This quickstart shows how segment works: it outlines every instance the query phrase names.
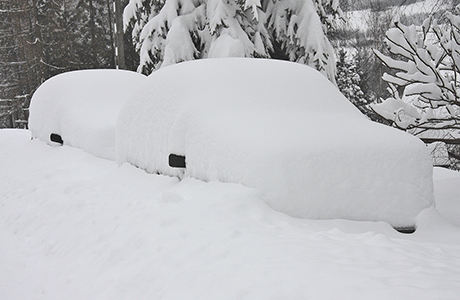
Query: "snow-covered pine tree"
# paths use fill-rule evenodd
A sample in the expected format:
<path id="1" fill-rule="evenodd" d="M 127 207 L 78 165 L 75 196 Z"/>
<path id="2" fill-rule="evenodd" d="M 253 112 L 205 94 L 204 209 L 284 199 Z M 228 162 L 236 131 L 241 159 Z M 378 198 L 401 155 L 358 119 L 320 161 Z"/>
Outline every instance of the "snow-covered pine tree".
<path id="1" fill-rule="evenodd" d="M 335 62 L 333 49 L 325 34 L 328 28 L 334 24 L 332 22 L 334 14 L 341 15 L 342 13 L 336 0 L 269 0 L 264 0 L 266 20 L 265 26 L 270 31 L 270 39 L 274 45 L 272 49 L 268 44 L 267 47 L 271 53 L 271 57 L 280 58 L 284 56 L 289 60 L 309 65 L 314 67 L 325 75 L 333 82 L 335 82 Z"/>
<path id="2" fill-rule="evenodd" d="M 132 0 L 126 8 L 124 14 L 125 28 L 131 26 L 133 30 L 133 40 L 138 42 L 136 46 L 140 54 L 140 64 L 138 70 L 147 74 L 160 67 L 187 60 L 210 57 L 229 56 L 250 56 L 255 54 L 266 57 L 265 48 L 256 46 L 262 45 L 261 36 L 257 31 L 257 26 L 251 26 L 251 19 L 246 16 L 241 6 L 233 0 L 167 0 L 160 10 L 148 9 L 136 0 Z M 149 2 L 150 7 L 160 3 Z M 148 19 L 148 23 L 143 24 Z"/>
<path id="3" fill-rule="evenodd" d="M 361 89 L 360 84 L 361 78 L 357 71 L 356 65 L 354 64 L 352 59 L 347 58 L 347 53 L 344 49 L 340 49 L 338 53 L 337 69 L 337 73 L 336 78 L 337 86 L 343 95 L 358 108 L 362 109 L 364 105 L 368 104 Z"/>
<path id="4" fill-rule="evenodd" d="M 162 66 L 186 60 L 211 57 L 232 56 L 281 58 L 314 66 L 334 82 L 335 78 L 335 62 L 332 48 L 325 35 L 326 29 L 333 25 L 334 15 L 342 15 L 337 0 L 164 0 L 131 0 L 124 12 L 125 29 L 132 29 L 133 38 L 140 55 L 140 64 L 138 70 L 147 74 Z"/>
<path id="5" fill-rule="evenodd" d="M 140 36 L 143 28 L 147 23 L 150 19 L 157 15 L 161 9 L 164 5 L 165 0 L 130 0 L 124 9 L 123 16 L 124 32 L 131 32 L 132 36 L 132 41 L 136 47 L 140 47 Z"/>

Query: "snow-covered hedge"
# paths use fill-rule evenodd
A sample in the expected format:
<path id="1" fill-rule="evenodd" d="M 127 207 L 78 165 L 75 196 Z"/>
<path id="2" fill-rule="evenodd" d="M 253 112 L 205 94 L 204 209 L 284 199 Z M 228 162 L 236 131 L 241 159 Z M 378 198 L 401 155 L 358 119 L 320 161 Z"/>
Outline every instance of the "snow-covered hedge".
<path id="1" fill-rule="evenodd" d="M 115 159 L 115 126 L 118 115 L 123 104 L 131 95 L 141 81 L 145 80 L 145 76 L 134 72 L 118 70 L 84 70 L 65 73 L 55 76 L 44 82 L 33 95 L 30 107 L 29 127 L 33 138 L 37 138 L 51 144 L 50 137 L 52 133 L 60 135 L 66 145 L 78 147 L 92 154 L 102 158 Z"/>
<path id="2" fill-rule="evenodd" d="M 296 217 L 325 219 L 340 218 L 359 220 L 385 221 L 396 227 L 412 226 L 419 211 L 433 204 L 432 168 L 430 157 L 423 143 L 416 138 L 398 130 L 369 121 L 320 73 L 304 65 L 274 60 L 231 58 L 192 61 L 166 67 L 150 75 L 133 98 L 127 101 L 120 113 L 117 125 L 117 158 L 120 163 L 128 162 L 152 173 L 156 172 L 174 176 L 190 176 L 206 181 L 215 180 L 238 183 L 258 189 L 262 198 L 274 209 Z M 186 170 L 172 169 L 168 164 L 169 153 L 186 156 Z"/>

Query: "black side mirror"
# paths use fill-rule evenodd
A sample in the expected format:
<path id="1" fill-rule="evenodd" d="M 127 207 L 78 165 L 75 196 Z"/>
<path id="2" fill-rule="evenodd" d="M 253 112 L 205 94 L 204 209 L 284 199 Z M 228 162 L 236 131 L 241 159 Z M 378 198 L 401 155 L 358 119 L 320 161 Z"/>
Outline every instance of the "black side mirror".
<path id="1" fill-rule="evenodd" d="M 169 166 L 173 168 L 186 168 L 186 160 L 185 156 L 170 154 L 169 157 Z"/>
<path id="2" fill-rule="evenodd" d="M 50 138 L 51 141 L 63 145 L 64 142 L 63 141 L 61 136 L 57 134 L 51 133 Z"/>

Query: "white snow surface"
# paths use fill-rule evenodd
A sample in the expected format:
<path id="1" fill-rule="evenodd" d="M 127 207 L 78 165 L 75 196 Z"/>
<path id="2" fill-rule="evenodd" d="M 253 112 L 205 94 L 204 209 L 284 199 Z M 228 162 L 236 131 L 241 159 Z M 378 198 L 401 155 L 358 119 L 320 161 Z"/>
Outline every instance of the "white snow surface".
<path id="1" fill-rule="evenodd" d="M 74 71 L 60 74 L 49 79 L 42 84 L 33 95 L 30 106 L 29 127 L 32 133 L 32 137 L 53 144 L 50 140 L 50 133 L 59 134 L 67 145 L 81 148 L 90 153 L 99 157 L 115 160 L 115 127 L 118 115 L 122 106 L 145 77 L 141 74 L 123 70 L 109 70 L 88 70 Z"/>
<path id="2" fill-rule="evenodd" d="M 97 158 L 74 147 L 50 147 L 38 139 L 30 140 L 30 132 L 23 130 L 0 130 L 0 299 L 8 300 L 25 299 L 201 299 L 262 299 L 421 300 L 456 300 L 460 294 L 460 228 L 448 221 L 460 221 L 460 174 L 442 169 L 434 169 L 434 183 L 437 208 L 428 208 L 417 216 L 417 233 L 410 235 L 399 234 L 384 222 L 363 222 L 339 220 L 309 220 L 293 218 L 270 209 L 253 190 L 238 184 L 200 181 L 190 178 L 181 181 L 172 177 L 148 174 L 127 164 L 119 166 L 113 161 Z"/>
<path id="3" fill-rule="evenodd" d="M 319 219 L 341 218 L 354 220 L 385 221 L 396 227 L 413 226 L 418 213 L 433 204 L 432 166 L 428 151 L 420 140 L 403 132 L 369 121 L 320 73 L 308 66 L 282 61 L 235 58 L 192 61 L 166 67 L 150 75 L 140 88 L 138 93 L 127 102 L 121 111 L 117 125 L 117 153 L 119 163 L 128 162 L 149 172 L 181 177 L 192 177 L 200 180 L 239 183 L 258 190 L 262 199 L 275 210 L 297 217 Z M 186 172 L 168 167 L 168 157 L 171 153 L 186 156 Z"/>
<path id="4" fill-rule="evenodd" d="M 397 99 L 390 97 L 380 103 L 373 103 L 369 106 L 377 113 L 387 119 L 393 121 L 401 128 L 406 128 L 412 125 L 416 125 L 416 122 L 422 118 L 421 113 L 411 104 L 401 99 Z"/>

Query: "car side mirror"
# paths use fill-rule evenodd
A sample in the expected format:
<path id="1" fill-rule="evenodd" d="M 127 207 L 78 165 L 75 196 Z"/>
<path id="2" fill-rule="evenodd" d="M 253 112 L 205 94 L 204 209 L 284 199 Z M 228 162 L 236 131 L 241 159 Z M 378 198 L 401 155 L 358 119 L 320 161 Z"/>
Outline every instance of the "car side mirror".
<path id="1" fill-rule="evenodd" d="M 51 141 L 63 145 L 64 142 L 63 141 L 61 136 L 57 134 L 53 133 L 51 133 L 50 138 Z"/>
<path id="2" fill-rule="evenodd" d="M 174 154 L 170 154 L 169 157 L 168 162 L 169 160 L 169 166 L 173 168 L 186 168 L 186 160 L 185 156 L 178 155 Z"/>

